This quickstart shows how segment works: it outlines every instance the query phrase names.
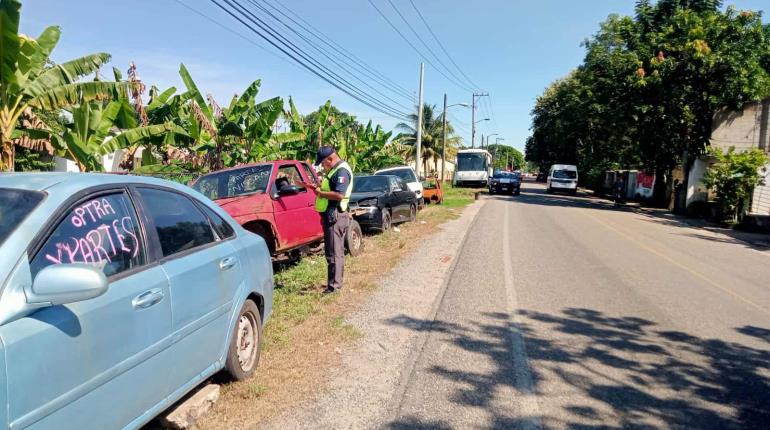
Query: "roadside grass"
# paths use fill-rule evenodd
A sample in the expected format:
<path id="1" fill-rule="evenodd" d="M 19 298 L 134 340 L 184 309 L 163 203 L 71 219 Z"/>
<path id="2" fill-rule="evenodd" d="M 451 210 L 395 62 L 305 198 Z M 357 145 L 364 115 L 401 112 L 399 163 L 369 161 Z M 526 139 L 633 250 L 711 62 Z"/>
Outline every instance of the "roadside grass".
<path id="1" fill-rule="evenodd" d="M 340 294 L 324 296 L 320 293 L 326 277 L 326 263 L 323 255 L 306 256 L 293 266 L 276 271 L 272 317 L 264 328 L 262 357 L 256 374 L 247 381 L 223 383 L 220 399 L 209 414 L 198 424 L 197 428 L 214 429 L 252 428 L 266 419 L 286 411 L 303 399 L 319 394 L 329 373 L 329 369 L 338 363 L 343 351 L 365 335 L 359 328 L 346 322 L 346 315 L 357 309 L 377 287 L 380 280 L 427 237 L 436 232 L 442 223 L 459 217 L 464 207 L 473 202 L 475 190 L 446 187 L 445 192 L 445 204 L 428 206 L 419 213 L 417 222 L 399 225 L 398 230 L 364 237 L 364 252 L 356 258 L 346 257 L 345 287 Z"/>

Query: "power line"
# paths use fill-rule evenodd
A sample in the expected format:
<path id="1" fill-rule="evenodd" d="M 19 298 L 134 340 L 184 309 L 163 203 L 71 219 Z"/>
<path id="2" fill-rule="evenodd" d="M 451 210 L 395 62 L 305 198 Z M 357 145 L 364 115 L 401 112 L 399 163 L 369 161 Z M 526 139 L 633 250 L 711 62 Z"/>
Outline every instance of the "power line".
<path id="1" fill-rule="evenodd" d="M 237 13 L 232 11 L 216 0 L 209 0 L 243 25 L 304 68 L 331 85 L 371 108 L 377 111 L 397 119 L 401 119 L 405 117 L 404 113 L 390 107 L 368 96 L 359 89 L 308 56 L 301 49 L 297 49 L 291 42 L 284 40 L 285 47 L 279 44 L 281 38 L 258 18 L 249 13 L 253 18 L 244 17 L 265 32 L 270 33 L 271 38 L 264 34 L 245 21 L 240 15 L 245 15 L 240 5 L 236 6 L 229 0 L 224 0 L 230 7 L 236 9 Z M 316 68 L 322 69 L 328 76 L 319 72 Z M 314 63 L 315 68 L 305 62 Z M 274 41 L 271 37 L 278 40 Z"/>
<path id="2" fill-rule="evenodd" d="M 413 1 L 414 0 L 409 0 L 413 8 L 423 23 L 446 56 L 457 69 L 460 73 L 473 88 L 479 89 L 479 86 L 477 85 L 468 77 L 454 60 L 435 33 Z"/>
<path id="3" fill-rule="evenodd" d="M 383 12 L 374 4 L 372 0 L 367 0 L 369 3 L 390 26 L 415 52 L 429 64 L 435 68 L 440 74 L 455 85 L 465 90 L 473 91 L 457 83 L 448 76 L 439 68 L 433 63 L 403 34 Z"/>
<path id="4" fill-rule="evenodd" d="M 186 4 L 180 0 L 174 0 L 174 1 L 190 11 L 196 14 L 230 33 L 235 35 L 255 46 L 267 53 L 297 68 L 297 65 L 289 61 L 255 41 L 223 24 L 200 11 Z"/>
<path id="5" fill-rule="evenodd" d="M 276 21 L 285 27 L 289 31 L 295 34 L 304 41 L 308 45 L 334 64 L 339 68 L 343 70 L 347 68 L 334 58 L 332 58 L 330 53 L 323 48 L 318 46 L 310 39 L 302 34 L 265 8 L 253 0 L 247 0 L 252 4 L 263 12 L 267 14 Z M 351 77 L 386 99 L 395 104 L 402 109 L 408 111 L 411 109 L 403 105 L 379 90 L 374 86 L 360 78 L 355 74 L 348 72 Z"/>
<path id="6" fill-rule="evenodd" d="M 296 25 L 301 27 L 308 33 L 315 37 L 323 43 L 340 54 L 339 57 L 345 59 L 358 66 L 357 68 L 382 84 L 386 86 L 390 85 L 402 95 L 412 102 L 416 101 L 415 100 L 414 94 L 359 58 L 354 54 L 339 44 L 322 32 L 316 27 L 286 6 L 275 0 L 273 1 L 287 12 L 280 9 L 268 0 L 261 1 L 286 18 Z"/>
<path id="7" fill-rule="evenodd" d="M 401 12 L 398 7 L 394 4 L 392 0 L 387 0 L 393 9 L 414 35 L 422 44 L 439 64 L 454 77 L 456 85 L 460 84 L 460 86 L 468 90 L 473 91 L 473 88 L 465 86 L 461 81 L 461 79 L 455 75 L 453 71 L 444 64 L 443 62 L 428 45 Z"/>

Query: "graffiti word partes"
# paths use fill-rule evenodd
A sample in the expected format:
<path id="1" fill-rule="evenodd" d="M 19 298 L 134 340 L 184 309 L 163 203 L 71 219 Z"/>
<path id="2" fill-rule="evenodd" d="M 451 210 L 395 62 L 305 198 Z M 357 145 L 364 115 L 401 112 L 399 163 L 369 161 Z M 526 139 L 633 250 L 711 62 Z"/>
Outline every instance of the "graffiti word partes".
<path id="1" fill-rule="evenodd" d="M 111 224 L 103 224 L 91 230 L 80 236 L 73 236 L 61 242 L 56 243 L 55 248 L 56 255 L 46 254 L 45 258 L 52 263 L 56 264 L 69 263 L 94 263 L 111 262 L 121 254 L 127 254 L 134 258 L 139 254 L 141 244 L 135 232 L 133 221 L 128 215 L 119 219 L 113 220 Z"/>
<path id="2" fill-rule="evenodd" d="M 71 219 L 72 225 L 79 228 L 85 226 L 90 222 L 99 222 L 103 217 L 117 214 L 107 198 L 102 198 L 100 199 L 93 199 L 75 208 Z"/>

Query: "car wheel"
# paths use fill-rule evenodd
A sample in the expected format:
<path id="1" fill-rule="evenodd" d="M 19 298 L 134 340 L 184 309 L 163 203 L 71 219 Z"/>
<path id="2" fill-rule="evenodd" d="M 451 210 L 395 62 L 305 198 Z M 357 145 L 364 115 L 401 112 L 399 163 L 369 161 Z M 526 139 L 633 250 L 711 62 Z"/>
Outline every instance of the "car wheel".
<path id="1" fill-rule="evenodd" d="M 262 339 L 262 323 L 259 309 L 252 300 L 246 300 L 235 323 L 234 331 L 232 337 L 228 350 L 225 366 L 226 371 L 236 380 L 243 380 L 249 378 L 254 372 L 258 365 L 261 351 Z"/>
<path id="2" fill-rule="evenodd" d="M 352 219 L 346 233 L 345 244 L 347 250 L 349 254 L 354 257 L 357 256 L 363 252 L 363 237 L 362 230 L 358 222 Z"/>
<path id="3" fill-rule="evenodd" d="M 390 210 L 387 209 L 383 210 L 382 215 L 381 230 L 384 232 L 390 230 L 390 229 L 392 225 L 392 221 L 391 217 Z"/>
<path id="4" fill-rule="evenodd" d="M 553 192 L 551 188 L 552 187 L 547 187 L 547 191 L 546 189 L 547 194 L 552 194 Z"/>
<path id="5" fill-rule="evenodd" d="M 417 217 L 417 210 L 415 205 L 413 205 L 410 207 L 410 211 L 409 222 L 413 222 L 416 221 Z"/>

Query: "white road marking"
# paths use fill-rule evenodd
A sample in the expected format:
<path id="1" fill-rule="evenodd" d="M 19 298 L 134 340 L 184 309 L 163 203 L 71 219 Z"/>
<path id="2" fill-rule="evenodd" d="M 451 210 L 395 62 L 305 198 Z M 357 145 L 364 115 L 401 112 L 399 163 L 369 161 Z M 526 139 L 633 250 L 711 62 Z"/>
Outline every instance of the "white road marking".
<path id="1" fill-rule="evenodd" d="M 517 389 L 521 394 L 516 400 L 520 406 L 520 411 L 522 418 L 523 430 L 542 430 L 542 425 L 540 419 L 541 413 L 537 395 L 534 390 L 533 381 L 526 349 L 526 343 L 521 331 L 521 321 L 518 311 L 518 302 L 513 279 L 512 254 L 511 250 L 509 204 L 505 204 L 505 211 L 503 227 L 503 249 L 504 279 L 507 296 L 507 310 L 512 327 L 511 334 L 513 359 L 514 359 L 515 384 Z"/>

